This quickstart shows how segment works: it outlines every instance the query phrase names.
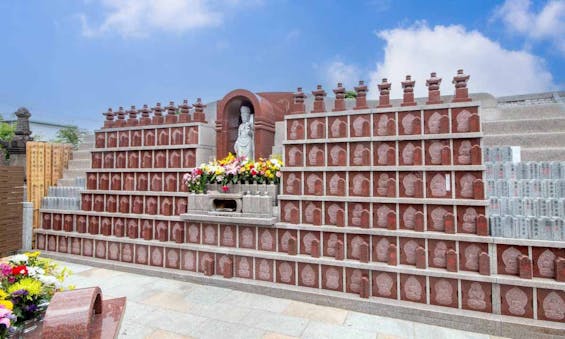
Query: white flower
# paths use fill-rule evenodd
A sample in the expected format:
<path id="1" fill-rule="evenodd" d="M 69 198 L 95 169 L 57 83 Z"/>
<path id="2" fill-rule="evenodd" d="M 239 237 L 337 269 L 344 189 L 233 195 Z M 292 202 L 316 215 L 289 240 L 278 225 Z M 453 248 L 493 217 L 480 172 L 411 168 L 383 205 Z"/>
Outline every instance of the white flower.
<path id="1" fill-rule="evenodd" d="M 29 266 L 27 267 L 28 271 L 28 275 L 31 277 L 36 277 L 44 274 L 46 272 L 40 267 L 35 267 Z"/>
<path id="2" fill-rule="evenodd" d="M 29 259 L 27 255 L 23 254 L 20 254 L 10 257 L 9 261 L 14 264 L 18 265 L 27 264 L 27 263 Z"/>
<path id="3" fill-rule="evenodd" d="M 50 286 L 52 286 L 56 288 L 60 288 L 61 287 L 61 283 L 56 277 L 47 275 L 38 275 L 37 279 L 45 285 Z"/>

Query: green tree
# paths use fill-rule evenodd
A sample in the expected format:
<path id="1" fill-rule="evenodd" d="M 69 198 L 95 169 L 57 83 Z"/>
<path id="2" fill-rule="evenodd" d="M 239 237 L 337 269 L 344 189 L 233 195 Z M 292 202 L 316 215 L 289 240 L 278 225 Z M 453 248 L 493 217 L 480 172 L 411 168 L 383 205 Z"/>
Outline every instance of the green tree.
<path id="1" fill-rule="evenodd" d="M 345 99 L 349 99 L 358 97 L 357 96 L 357 93 L 354 91 L 353 91 L 349 90 L 351 91 L 346 91 L 345 95 Z"/>
<path id="2" fill-rule="evenodd" d="M 16 127 L 12 124 L 7 123 L 3 121 L 3 118 L 0 114 L 0 146 L 4 151 L 4 152 L 6 159 L 10 156 L 9 155 L 3 144 L 3 142 L 8 143 L 12 140 L 15 134 L 14 132 Z"/>
<path id="3" fill-rule="evenodd" d="M 74 126 L 69 126 L 61 129 L 57 132 L 56 141 L 55 139 L 56 142 L 67 143 L 72 144 L 75 149 L 78 145 L 80 140 L 78 127 Z"/>

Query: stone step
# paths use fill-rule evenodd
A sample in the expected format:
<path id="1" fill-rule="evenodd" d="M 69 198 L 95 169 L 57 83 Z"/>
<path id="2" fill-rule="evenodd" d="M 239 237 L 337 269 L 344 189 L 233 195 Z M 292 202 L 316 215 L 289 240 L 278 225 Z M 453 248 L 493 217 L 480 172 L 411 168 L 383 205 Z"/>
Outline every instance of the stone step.
<path id="1" fill-rule="evenodd" d="M 72 154 L 72 159 L 76 160 L 80 160 L 91 159 L 91 152 L 88 150 L 74 150 Z"/>
<path id="2" fill-rule="evenodd" d="M 80 168 L 78 169 L 65 169 L 63 173 L 63 178 L 68 178 L 85 177 L 86 171 L 90 170 L 90 168 Z"/>
<path id="3" fill-rule="evenodd" d="M 546 132 L 558 132 L 565 131 L 565 116 L 561 118 L 535 119 L 511 120 L 504 120 L 483 122 L 483 131 L 486 135 L 499 134 L 529 133 Z"/>
<path id="4" fill-rule="evenodd" d="M 86 134 L 82 136 L 82 142 L 85 143 L 94 143 L 95 139 L 95 138 L 94 134 Z"/>
<path id="5" fill-rule="evenodd" d="M 520 146 L 523 148 L 534 148 L 557 147 L 561 147 L 565 146 L 565 132 L 548 132 L 546 133 L 531 133 L 509 134 L 495 134 L 485 135 L 483 142 L 485 146 L 504 146 L 508 145 L 513 146 Z"/>
<path id="6" fill-rule="evenodd" d="M 57 182 L 57 186 L 60 187 L 71 187 L 75 185 L 75 179 L 73 178 L 60 178 Z"/>
<path id="7" fill-rule="evenodd" d="M 495 108 L 486 108 L 482 111 L 481 115 L 484 121 L 511 120 L 529 120 L 534 119 L 561 118 L 565 117 L 565 106 L 554 103 L 552 104 L 524 105 L 524 106 L 515 105 L 499 106 Z"/>
<path id="8" fill-rule="evenodd" d="M 565 161 L 565 147 L 552 147 L 548 148 L 546 147 L 544 148 L 526 148 L 521 150 L 521 160 L 524 161 Z"/>
<path id="9" fill-rule="evenodd" d="M 78 146 L 78 150 L 89 150 L 93 149 L 95 145 L 94 142 L 83 142 Z"/>
<path id="10" fill-rule="evenodd" d="M 91 159 L 71 159 L 68 164 L 68 168 L 69 170 L 80 169 L 88 168 L 89 170 L 91 167 Z"/>

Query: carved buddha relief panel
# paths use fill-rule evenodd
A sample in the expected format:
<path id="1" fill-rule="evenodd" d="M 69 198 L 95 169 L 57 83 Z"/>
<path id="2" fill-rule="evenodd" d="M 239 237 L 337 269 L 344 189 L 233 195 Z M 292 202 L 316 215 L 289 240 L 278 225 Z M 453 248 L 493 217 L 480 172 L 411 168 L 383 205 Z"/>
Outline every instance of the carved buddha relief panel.
<path id="1" fill-rule="evenodd" d="M 312 145 L 307 145 L 307 165 L 310 166 L 325 166 L 325 145 L 323 144 L 314 144 Z"/>
<path id="2" fill-rule="evenodd" d="M 153 266 L 162 267 L 164 262 L 164 251 L 162 247 L 157 247 L 151 246 L 150 251 L 150 264 Z"/>
<path id="3" fill-rule="evenodd" d="M 300 286 L 315 288 L 319 288 L 319 281 L 318 277 L 319 273 L 319 265 L 303 263 L 298 263 L 298 282 Z"/>
<path id="4" fill-rule="evenodd" d="M 413 230 L 423 228 L 424 222 L 423 205 L 415 205 L 399 204 L 400 218 L 400 229 L 408 229 Z"/>
<path id="5" fill-rule="evenodd" d="M 300 140 L 304 139 L 305 134 L 304 131 L 304 120 L 302 119 L 294 119 L 290 120 L 287 120 L 287 139 L 290 140 Z"/>
<path id="6" fill-rule="evenodd" d="M 106 136 L 104 132 L 98 132 L 100 133 L 95 133 L 95 147 L 98 148 L 104 148 L 106 145 Z"/>
<path id="7" fill-rule="evenodd" d="M 497 247 L 497 253 L 498 267 L 497 274 L 519 275 L 519 259 L 518 261 L 520 255 L 528 255 L 528 251 L 527 247 L 522 246 L 518 246 L 504 245 L 499 244 Z"/>
<path id="8" fill-rule="evenodd" d="M 278 251 L 281 252 L 288 252 L 289 250 L 289 243 L 291 239 L 294 239 L 297 247 L 298 247 L 297 238 L 297 231 L 295 230 L 291 230 L 279 229 L 278 232 Z"/>
<path id="9" fill-rule="evenodd" d="M 255 265 L 256 279 L 264 281 L 268 281 L 272 282 L 274 278 L 273 269 L 273 260 L 269 259 L 260 258 L 256 258 Z"/>
<path id="10" fill-rule="evenodd" d="M 537 291 L 538 319 L 545 320 L 561 322 L 565 321 L 565 292 L 563 291 L 543 289 L 538 288 Z"/>
<path id="11" fill-rule="evenodd" d="M 565 249 L 536 247 L 532 247 L 533 265 L 533 277 L 550 278 L 555 278 L 556 274 L 556 267 L 555 260 L 560 257 L 565 257 Z"/>
<path id="12" fill-rule="evenodd" d="M 302 195 L 302 173 L 300 172 L 291 173 L 285 172 L 283 175 L 283 190 L 284 194 L 295 195 Z"/>
<path id="13" fill-rule="evenodd" d="M 255 228 L 247 227 L 239 227 L 239 247 L 242 248 L 255 249 L 256 247 L 256 242 L 255 238 L 256 236 L 255 234 L 256 230 Z"/>
<path id="14" fill-rule="evenodd" d="M 192 271 L 196 271 L 196 253 L 195 251 L 187 250 L 182 250 L 181 255 L 181 267 L 183 270 Z"/>
<path id="15" fill-rule="evenodd" d="M 114 168 L 114 152 L 105 152 L 104 155 L 104 168 L 108 168 L 110 169 Z"/>
<path id="16" fill-rule="evenodd" d="M 451 307 L 458 308 L 458 291 L 457 280 L 453 279 L 449 279 L 441 278 L 430 277 L 430 303 L 435 305 Z"/>
<path id="17" fill-rule="evenodd" d="M 478 218 L 485 215 L 485 208 L 478 206 L 457 206 L 457 215 L 458 231 L 460 233 L 465 233 L 476 234 L 477 230 Z"/>
<path id="18" fill-rule="evenodd" d="M 440 232 L 444 232 L 445 230 L 446 219 L 449 215 L 453 215 L 453 206 L 437 205 L 428 205 L 427 210 L 427 217 L 428 223 L 427 221 L 428 230 Z"/>
<path id="19" fill-rule="evenodd" d="M 345 172 L 326 172 L 326 195 L 337 196 L 346 196 L 346 176 Z"/>
<path id="20" fill-rule="evenodd" d="M 421 114 L 418 110 L 414 112 L 402 112 L 398 113 L 399 125 L 399 129 L 400 135 L 416 135 L 421 134 Z"/>
<path id="21" fill-rule="evenodd" d="M 479 272 L 479 257 L 482 252 L 488 253 L 488 248 L 487 244 L 479 243 L 459 242 L 459 269 L 463 271 L 468 271 Z"/>
<path id="22" fill-rule="evenodd" d="M 101 241 L 97 240 L 95 243 L 95 257 L 101 259 L 106 259 L 107 252 L 106 245 L 107 247 L 107 242 L 105 241 Z"/>
<path id="23" fill-rule="evenodd" d="M 141 130 L 133 130 L 131 136 L 131 146 L 133 147 L 137 147 L 142 146 L 142 134 Z"/>
<path id="24" fill-rule="evenodd" d="M 297 224 L 300 222 L 300 217 L 299 202 L 297 201 L 283 201 L 285 202 L 281 202 L 281 209 L 280 213 L 282 221 L 290 223 Z"/>
<path id="25" fill-rule="evenodd" d="M 237 277 L 249 279 L 253 279 L 253 258 L 249 257 L 241 256 L 237 256 L 235 259 L 235 272 Z"/>
<path id="26" fill-rule="evenodd" d="M 363 253 L 363 247 L 365 246 L 368 248 L 370 245 L 370 238 L 368 235 L 348 234 L 347 237 L 347 259 L 361 260 Z"/>
<path id="27" fill-rule="evenodd" d="M 92 168 L 95 169 L 102 168 L 103 158 L 103 153 L 99 152 L 93 152 L 92 155 Z"/>
<path id="28" fill-rule="evenodd" d="M 396 135 L 396 126 L 395 113 L 381 113 L 373 115 L 373 136 L 392 136 Z"/>
<path id="29" fill-rule="evenodd" d="M 286 152 L 285 161 L 285 165 L 289 166 L 290 167 L 292 166 L 299 167 L 304 165 L 303 158 L 303 146 L 301 145 L 286 145 L 285 148 Z"/>
<path id="30" fill-rule="evenodd" d="M 134 256 L 134 245 L 132 244 L 126 243 L 122 243 L 121 246 L 121 261 L 130 263 L 133 262 Z"/>
<path id="31" fill-rule="evenodd" d="M 152 151 L 141 151 L 141 168 L 153 168 L 153 155 Z"/>
<path id="32" fill-rule="evenodd" d="M 424 134 L 442 134 L 449 133 L 449 115 L 447 109 L 440 109 L 438 110 L 428 110 L 424 111 Z"/>
<path id="33" fill-rule="evenodd" d="M 388 262 L 388 251 L 391 244 L 396 244 L 396 239 L 391 237 L 373 236 L 372 239 L 372 247 L 373 251 L 372 256 L 372 261 L 380 262 L 384 262 L 384 263 Z"/>
<path id="34" fill-rule="evenodd" d="M 258 234 L 258 236 L 259 250 L 266 251 L 275 251 L 276 249 L 276 234 L 274 229 L 264 228 L 257 228 Z"/>
<path id="35" fill-rule="evenodd" d="M 319 172 L 307 172 L 304 174 L 305 178 L 305 182 L 304 193 L 307 195 L 311 195 L 322 196 L 324 193 L 323 174 Z"/>
<path id="36" fill-rule="evenodd" d="M 303 204 L 303 217 L 302 222 L 307 224 L 320 225 L 322 224 L 322 202 L 318 201 L 319 202 L 309 201 L 305 201 Z"/>
<path id="37" fill-rule="evenodd" d="M 370 208 L 369 203 L 352 202 L 348 204 L 348 216 L 349 214 L 348 226 L 353 227 L 369 228 L 370 218 Z"/>
<path id="38" fill-rule="evenodd" d="M 532 295 L 532 288 L 506 285 L 501 285 L 500 287 L 501 307 L 503 315 L 507 315 L 530 318 L 533 318 Z"/>
<path id="39" fill-rule="evenodd" d="M 400 197 L 419 198 L 423 197 L 423 187 L 422 172 L 399 172 L 400 193 Z"/>
<path id="40" fill-rule="evenodd" d="M 416 250 L 419 246 L 425 248 L 425 243 L 424 239 L 410 238 L 400 238 L 400 263 L 407 265 L 416 265 Z"/>
<path id="41" fill-rule="evenodd" d="M 183 143 L 183 128 L 181 127 L 176 127 L 171 129 L 171 144 L 174 145 L 182 145 Z"/>
<path id="42" fill-rule="evenodd" d="M 368 271 L 359 269 L 351 268 L 346 268 L 346 292 L 351 293 L 359 294 L 361 290 L 361 283 L 363 277 L 368 277 Z"/>
<path id="43" fill-rule="evenodd" d="M 327 145 L 328 155 L 328 166 L 347 166 L 347 145 L 343 143 L 331 143 Z"/>
<path id="44" fill-rule="evenodd" d="M 323 232 L 323 251 L 322 253 L 324 256 L 335 257 L 339 249 L 338 248 L 338 242 L 341 242 L 343 244 L 344 239 L 344 235 L 340 233 Z"/>
<path id="45" fill-rule="evenodd" d="M 350 123 L 350 137 L 367 137 L 371 135 L 371 119 L 370 115 L 366 114 L 360 115 L 349 115 Z"/>
<path id="46" fill-rule="evenodd" d="M 456 198 L 465 199 L 484 199 L 484 194 L 476 194 L 475 190 L 475 186 L 478 184 L 482 185 L 482 180 L 475 184 L 476 181 L 482 178 L 482 172 L 456 172 L 455 181 L 456 194 Z"/>
<path id="47" fill-rule="evenodd" d="M 330 290 L 343 291 L 343 268 L 341 267 L 330 266 L 322 265 L 322 288 Z"/>
<path id="48" fill-rule="evenodd" d="M 235 247 L 236 245 L 236 226 L 230 225 L 220 225 L 220 244 L 221 246 L 230 247 Z"/>
<path id="49" fill-rule="evenodd" d="M 492 295 L 492 287 L 490 283 L 478 282 L 463 280 L 461 280 L 462 304 L 463 309 L 492 313 Z"/>
<path id="50" fill-rule="evenodd" d="M 320 234 L 319 232 L 307 231 L 301 231 L 300 234 L 300 249 L 299 253 L 304 254 L 308 254 L 308 255 L 312 254 L 312 245 L 315 241 L 320 242 Z"/>
<path id="51" fill-rule="evenodd" d="M 144 142 L 144 146 L 155 146 L 156 142 L 156 138 L 155 131 L 154 129 L 147 129 L 145 130 L 144 131 L 144 139 L 143 137 Z"/>
<path id="52" fill-rule="evenodd" d="M 189 126 L 191 127 L 186 127 L 185 133 L 186 137 L 186 144 L 193 145 L 199 144 L 198 127 L 194 126 Z"/>
<path id="53" fill-rule="evenodd" d="M 328 225 L 341 226 L 345 226 L 345 207 L 344 203 L 340 202 L 331 202 L 327 201 L 325 204 L 325 224 Z"/>
<path id="54" fill-rule="evenodd" d="M 295 262 L 280 261 L 276 261 L 276 280 L 278 283 L 282 283 L 286 284 L 295 285 Z"/>
<path id="55" fill-rule="evenodd" d="M 180 168 L 181 166 L 181 150 L 169 150 L 168 153 L 168 168 Z"/>
<path id="56" fill-rule="evenodd" d="M 452 108 L 452 133 L 459 133 L 480 132 L 480 119 L 477 113 L 477 107 L 468 107 L 464 108 Z"/>
<path id="57" fill-rule="evenodd" d="M 348 126 L 347 117 L 345 116 L 339 116 L 335 117 L 330 117 L 328 118 L 329 128 L 329 138 L 346 138 L 348 135 Z"/>
<path id="58" fill-rule="evenodd" d="M 169 145 L 169 129 L 167 128 L 160 128 L 162 129 L 157 129 L 157 137 L 158 145 Z"/>
<path id="59" fill-rule="evenodd" d="M 412 275 L 400 274 L 401 294 L 401 299 L 409 301 L 424 303 L 426 302 L 426 282 L 424 276 L 416 276 Z"/>
<path id="60" fill-rule="evenodd" d="M 322 139 L 326 137 L 325 130 L 326 130 L 325 123 L 325 118 L 310 118 L 312 119 L 307 119 L 307 133 L 308 139 Z"/>
<path id="61" fill-rule="evenodd" d="M 451 149 L 449 140 L 425 140 L 424 142 L 425 150 L 424 154 L 425 158 L 425 164 L 428 165 L 438 166 L 441 165 L 451 165 Z"/>
<path id="62" fill-rule="evenodd" d="M 371 174 L 368 172 L 353 172 L 349 174 L 349 196 L 362 196 L 366 197 L 370 196 L 371 190 L 371 184 L 370 186 L 371 178 Z"/>
<path id="63" fill-rule="evenodd" d="M 397 298 L 397 277 L 396 273 L 388 272 L 383 272 L 373 271 L 373 288 L 372 295 L 374 296 L 395 299 Z"/>
<path id="64" fill-rule="evenodd" d="M 350 143 L 349 148 L 350 146 L 350 157 L 349 162 L 350 166 L 371 166 L 371 152 L 370 143 L 366 142 L 357 142 L 355 143 Z"/>
<path id="65" fill-rule="evenodd" d="M 447 199 L 452 197 L 452 176 L 450 172 L 426 172 L 427 188 L 427 198 L 440 198 Z"/>
<path id="66" fill-rule="evenodd" d="M 148 246 L 144 245 L 135 245 L 135 263 L 140 264 L 147 264 L 148 262 Z"/>
<path id="67" fill-rule="evenodd" d="M 396 197 L 396 172 L 373 172 L 373 184 L 374 188 L 373 193 L 374 196 L 385 197 Z"/>
<path id="68" fill-rule="evenodd" d="M 373 205 L 373 228 L 381 228 L 396 229 L 396 206 L 393 204 L 383 204 L 377 203 Z"/>
<path id="69" fill-rule="evenodd" d="M 118 168 L 126 168 L 126 161 L 127 157 L 126 153 L 128 152 L 116 152 L 116 158 L 115 167 Z"/>
<path id="70" fill-rule="evenodd" d="M 455 250 L 456 248 L 454 242 L 445 240 L 436 240 L 430 239 L 428 242 L 428 264 L 430 267 L 441 268 L 447 268 L 447 250 L 451 249 Z"/>
<path id="71" fill-rule="evenodd" d="M 174 268 L 178 269 L 180 265 L 180 249 L 168 248 L 166 251 L 166 257 L 165 266 L 168 268 Z"/>
<path id="72" fill-rule="evenodd" d="M 374 142 L 373 145 L 373 157 L 375 166 L 396 166 L 396 146 L 395 142 Z"/>
<path id="73" fill-rule="evenodd" d="M 191 149 L 184 149 L 183 152 L 183 167 L 188 168 L 192 168 L 196 166 L 196 159 L 195 150 Z"/>
<path id="74" fill-rule="evenodd" d="M 118 146 L 117 133 L 118 132 L 109 132 L 106 134 L 107 146 L 109 148 L 117 147 Z"/>

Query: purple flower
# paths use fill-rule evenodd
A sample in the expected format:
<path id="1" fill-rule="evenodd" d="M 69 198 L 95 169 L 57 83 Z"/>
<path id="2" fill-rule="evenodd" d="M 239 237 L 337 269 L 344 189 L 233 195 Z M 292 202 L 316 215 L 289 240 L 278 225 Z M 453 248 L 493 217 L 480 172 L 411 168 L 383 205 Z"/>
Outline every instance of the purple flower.
<path id="1" fill-rule="evenodd" d="M 5 276 L 9 276 L 11 274 L 12 270 L 10 265 L 2 263 L 1 265 L 0 263 L 0 270 L 2 275 Z"/>
<path id="2" fill-rule="evenodd" d="M 12 295 L 17 297 L 18 296 L 24 296 L 28 294 L 28 291 L 24 289 L 19 289 L 21 290 L 17 290 L 12 293 Z"/>

